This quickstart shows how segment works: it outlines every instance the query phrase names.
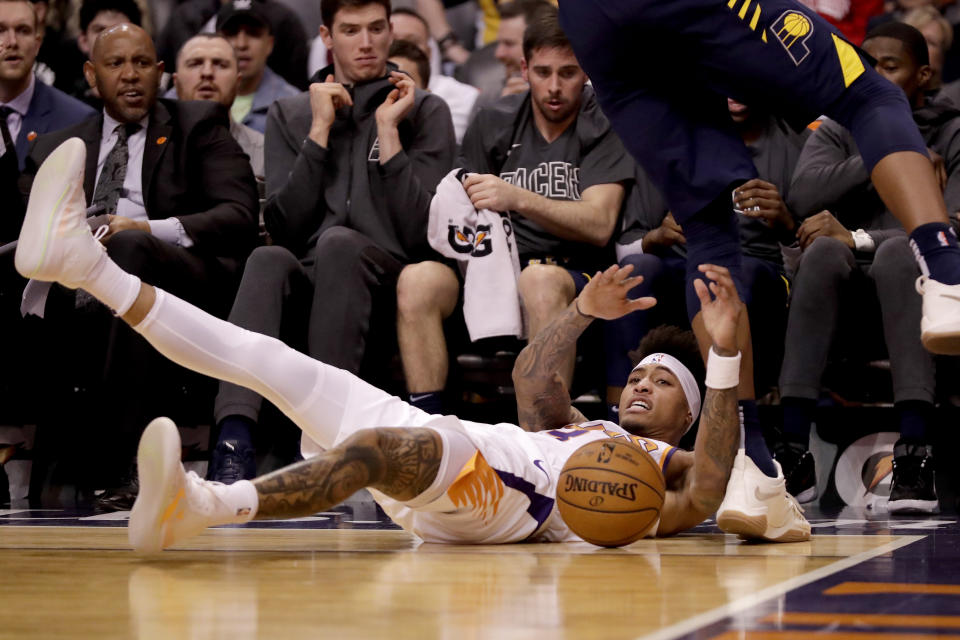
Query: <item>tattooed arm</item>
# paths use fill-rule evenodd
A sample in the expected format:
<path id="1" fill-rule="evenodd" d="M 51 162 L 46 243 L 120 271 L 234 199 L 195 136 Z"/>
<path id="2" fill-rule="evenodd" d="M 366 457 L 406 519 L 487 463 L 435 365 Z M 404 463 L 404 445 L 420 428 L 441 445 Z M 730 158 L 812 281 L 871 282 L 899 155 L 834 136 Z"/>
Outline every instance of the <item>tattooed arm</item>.
<path id="1" fill-rule="evenodd" d="M 434 483 L 442 456 L 441 438 L 434 430 L 423 428 L 377 428 L 358 431 L 340 444 L 312 458 L 276 471 L 253 481 L 259 497 L 259 507 L 255 519 L 282 519 L 310 515 L 330 508 L 340 503 L 361 488 L 372 487 L 399 501 L 409 500 L 420 494 Z"/>
<path id="2" fill-rule="evenodd" d="M 585 420 L 584 416 L 572 406 L 568 390 L 559 373 L 559 369 L 564 358 L 575 347 L 577 339 L 595 318 L 613 320 L 633 311 L 652 307 L 656 301 L 652 298 L 627 299 L 627 292 L 642 281 L 642 277 L 629 277 L 633 266 L 620 267 L 615 264 L 602 273 L 598 272 L 563 312 L 531 341 L 520 353 L 513 368 L 512 376 L 517 397 L 519 425 L 530 431 L 555 428 Z"/>
<path id="3" fill-rule="evenodd" d="M 722 502 L 740 440 L 739 416 L 737 404 L 737 386 L 725 389 L 707 387 L 697 436 L 693 452 L 676 452 L 669 466 L 678 465 L 668 477 L 668 488 L 657 535 L 669 535 L 695 526 L 713 514 Z M 709 291 L 714 294 L 712 300 L 706 284 L 698 279 L 693 282 L 700 301 L 703 323 L 713 342 L 712 349 L 720 356 L 735 356 L 738 352 L 736 344 L 737 323 L 740 314 L 745 312 L 728 271 L 724 268 L 711 265 L 701 265 L 700 270 L 711 280 Z"/>

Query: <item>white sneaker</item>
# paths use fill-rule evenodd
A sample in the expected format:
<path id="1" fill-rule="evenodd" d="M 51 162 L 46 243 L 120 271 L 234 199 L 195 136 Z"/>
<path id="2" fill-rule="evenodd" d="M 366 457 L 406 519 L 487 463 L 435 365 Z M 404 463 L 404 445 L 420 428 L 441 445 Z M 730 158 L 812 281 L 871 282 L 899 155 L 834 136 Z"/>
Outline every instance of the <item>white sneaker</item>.
<path id="1" fill-rule="evenodd" d="M 916 282 L 916 289 L 923 297 L 921 327 L 921 340 L 925 348 L 932 353 L 948 355 L 960 355 L 960 284 L 950 285 L 943 284 L 926 276 L 919 276 Z"/>
<path id="2" fill-rule="evenodd" d="M 796 501 L 786 490 L 785 480 L 779 464 L 774 460 L 778 473 L 776 479 L 765 475 L 741 449 L 736 457 L 724 498 L 716 517 L 719 528 L 727 533 L 736 534 L 745 539 L 763 539 L 774 542 L 793 542 L 810 540 L 810 526 L 803 514 L 803 510 Z"/>
<path id="3" fill-rule="evenodd" d="M 33 181 L 29 200 L 15 255 L 15 267 L 24 278 L 59 282 L 71 288 L 79 288 L 100 259 L 105 249 L 93 236 L 86 221 L 86 207 L 83 187 L 86 155 L 85 143 L 78 138 L 70 138 L 55 149 L 42 164 Z"/>
<path id="4" fill-rule="evenodd" d="M 210 526 L 234 522 L 231 509 L 220 497 L 228 486 L 200 479 L 195 472 L 186 473 L 181 463 L 181 440 L 176 426 L 170 419 L 161 417 L 153 420 L 144 431 L 138 449 L 139 493 L 132 509 L 128 527 L 128 538 L 135 551 L 154 553 L 195 535 Z"/>

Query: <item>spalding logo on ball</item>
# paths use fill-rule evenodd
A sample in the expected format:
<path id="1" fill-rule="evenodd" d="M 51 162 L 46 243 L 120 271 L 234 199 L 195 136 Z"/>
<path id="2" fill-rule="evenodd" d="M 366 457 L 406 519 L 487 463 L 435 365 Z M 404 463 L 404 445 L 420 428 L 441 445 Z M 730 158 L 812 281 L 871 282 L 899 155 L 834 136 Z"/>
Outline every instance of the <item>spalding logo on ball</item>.
<path id="1" fill-rule="evenodd" d="M 610 439 L 593 441 L 581 447 L 566 461 L 559 476 L 556 497 L 560 515 L 573 532 L 588 542 L 601 546 L 615 547 L 632 543 L 650 533 L 658 523 L 665 496 L 665 481 L 656 461 L 639 447 L 627 441 Z"/>

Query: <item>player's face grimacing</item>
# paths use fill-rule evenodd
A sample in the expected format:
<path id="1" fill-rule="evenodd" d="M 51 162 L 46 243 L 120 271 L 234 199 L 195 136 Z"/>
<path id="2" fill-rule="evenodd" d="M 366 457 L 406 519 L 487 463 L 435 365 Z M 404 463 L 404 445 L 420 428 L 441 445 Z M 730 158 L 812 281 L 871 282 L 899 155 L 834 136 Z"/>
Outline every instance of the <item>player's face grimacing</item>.
<path id="1" fill-rule="evenodd" d="M 668 368 L 652 363 L 636 369 L 631 373 L 621 395 L 619 407 L 620 425 L 626 430 L 634 434 L 650 437 L 675 445 L 685 432 L 692 419 L 687 400 L 678 378 Z"/>
<path id="2" fill-rule="evenodd" d="M 547 121 L 559 123 L 575 117 L 580 107 L 583 88 L 588 78 L 582 70 L 572 50 L 568 48 L 541 48 L 532 51 L 530 59 L 522 61 L 523 77 L 530 85 L 531 98 L 534 106 Z"/>

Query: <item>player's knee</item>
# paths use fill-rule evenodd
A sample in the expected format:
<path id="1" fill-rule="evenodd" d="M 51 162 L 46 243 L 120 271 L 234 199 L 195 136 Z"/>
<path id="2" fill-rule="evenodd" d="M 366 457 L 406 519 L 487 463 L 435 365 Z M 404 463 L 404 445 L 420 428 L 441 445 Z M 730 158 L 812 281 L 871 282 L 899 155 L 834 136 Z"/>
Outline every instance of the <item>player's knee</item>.
<path id="1" fill-rule="evenodd" d="M 688 269 L 695 271 L 700 264 L 713 264 L 726 267 L 736 276 L 739 272 L 741 251 L 739 233 L 739 221 L 732 208 L 729 192 L 724 192 L 709 205 L 686 220 L 682 224 L 687 243 L 688 261 Z"/>
<path id="2" fill-rule="evenodd" d="M 410 318 L 439 313 L 444 317 L 448 316 L 455 306 L 459 296 L 459 281 L 451 268 L 439 262 L 428 261 L 405 266 L 398 277 L 397 288 L 397 312 L 401 319 Z"/>
<path id="3" fill-rule="evenodd" d="M 518 290 L 525 309 L 528 313 L 536 315 L 553 312 L 569 303 L 575 295 L 575 283 L 566 269 L 552 265 L 530 265 L 523 269 L 518 280 Z"/>
<path id="4" fill-rule="evenodd" d="M 632 276 L 642 275 L 647 280 L 655 278 L 663 271 L 663 262 L 658 256 L 651 254 L 632 254 L 623 257 L 618 264 L 622 267 L 629 266 L 633 266 Z"/>

